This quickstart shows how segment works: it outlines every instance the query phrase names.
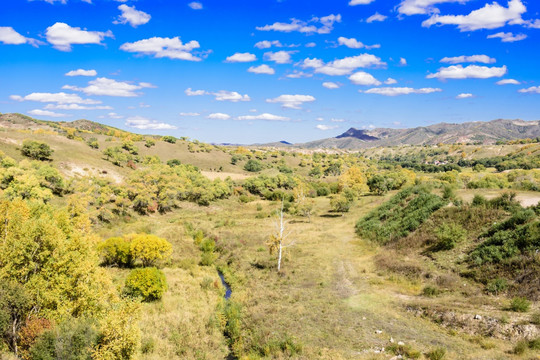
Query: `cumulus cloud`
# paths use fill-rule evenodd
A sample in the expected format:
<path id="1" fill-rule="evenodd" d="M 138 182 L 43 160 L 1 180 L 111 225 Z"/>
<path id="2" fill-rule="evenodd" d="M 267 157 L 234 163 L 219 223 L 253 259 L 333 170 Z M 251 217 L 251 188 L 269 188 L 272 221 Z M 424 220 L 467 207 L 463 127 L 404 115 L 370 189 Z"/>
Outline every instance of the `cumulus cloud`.
<path id="1" fill-rule="evenodd" d="M 350 6 L 362 5 L 366 5 L 371 3 L 375 1 L 376 0 L 350 0 L 349 3 Z"/>
<path id="2" fill-rule="evenodd" d="M 366 21 L 368 23 L 377 22 L 381 22 L 386 20 L 387 18 L 387 16 L 380 14 L 377 11 L 375 14 L 367 18 Z"/>
<path id="3" fill-rule="evenodd" d="M 329 125 L 320 124 L 316 125 L 316 128 L 323 131 L 335 129 L 339 127 L 338 125 Z"/>
<path id="4" fill-rule="evenodd" d="M 334 23 L 338 23 L 341 22 L 341 14 L 336 15 L 332 14 L 321 18 L 315 17 L 308 21 L 303 21 L 293 18 L 287 23 L 276 22 L 273 24 L 260 27 L 256 27 L 257 30 L 262 31 L 296 32 L 311 34 L 315 33 L 322 34 L 329 34 L 333 29 Z"/>
<path id="5" fill-rule="evenodd" d="M 397 82 L 398 81 L 394 79 L 389 77 L 390 78 L 387 78 L 384 82 L 384 84 L 389 85 L 396 84 Z"/>
<path id="6" fill-rule="evenodd" d="M 187 116 L 191 117 L 195 116 L 199 116 L 202 114 L 195 112 L 180 112 L 179 115 L 182 116 Z"/>
<path id="7" fill-rule="evenodd" d="M 188 5 L 191 9 L 196 10 L 202 10 L 203 8 L 203 6 L 201 2 L 199 2 L 193 1 L 195 2 L 190 2 Z"/>
<path id="8" fill-rule="evenodd" d="M 471 56 L 466 56 L 448 57 L 444 57 L 444 58 L 440 60 L 440 62 L 445 63 L 455 64 L 462 63 L 473 63 L 475 62 L 487 64 L 495 63 L 496 61 L 497 60 L 486 55 L 473 55 Z"/>
<path id="9" fill-rule="evenodd" d="M 134 128 L 145 130 L 151 129 L 152 130 L 168 130 L 177 129 L 177 127 L 173 125 L 149 119 L 145 117 L 139 116 L 134 116 L 126 119 L 125 125 Z"/>
<path id="10" fill-rule="evenodd" d="M 266 74 L 271 75 L 275 74 L 275 70 L 269 66 L 265 64 L 258 66 L 253 66 L 249 68 L 248 69 L 247 71 L 252 73 L 259 74 Z"/>
<path id="11" fill-rule="evenodd" d="M 65 117 L 71 116 L 70 115 L 59 113 L 54 112 L 46 110 L 36 109 L 35 110 L 31 110 L 27 112 L 30 114 L 36 116 L 43 116 L 56 118 Z"/>
<path id="12" fill-rule="evenodd" d="M 307 102 L 312 102 L 316 100 L 314 96 L 308 95 L 291 95 L 285 94 L 272 99 L 267 99 L 266 102 L 271 103 L 280 103 L 284 108 L 297 109 L 301 109 L 302 105 Z"/>
<path id="13" fill-rule="evenodd" d="M 457 94 L 456 99 L 463 99 L 470 98 L 474 97 L 474 95 L 470 93 L 462 93 L 458 95 Z"/>
<path id="14" fill-rule="evenodd" d="M 142 95 L 135 91 L 145 88 L 154 88 L 155 86 L 151 84 L 143 82 L 137 83 L 133 83 L 101 77 L 89 82 L 87 87 L 81 88 L 69 85 L 64 85 L 61 89 L 65 89 L 83 92 L 88 95 L 106 96 L 125 97 L 134 97 Z"/>
<path id="15" fill-rule="evenodd" d="M 520 89 L 519 92 L 522 93 L 536 93 L 540 94 L 540 86 L 534 86 L 524 89 Z"/>
<path id="16" fill-rule="evenodd" d="M 98 118 L 103 118 L 118 119 L 122 119 L 125 117 L 123 116 L 113 112 L 109 112 L 106 116 L 101 116 Z"/>
<path id="17" fill-rule="evenodd" d="M 290 119 L 291 118 L 276 115 L 268 113 L 262 113 L 264 114 L 254 115 L 250 115 L 240 116 L 236 119 L 241 120 L 255 120 L 274 121 L 289 121 Z"/>
<path id="18" fill-rule="evenodd" d="M 208 95 L 209 93 L 204 90 L 192 90 L 191 88 L 187 88 L 185 91 L 185 94 L 188 96 L 197 96 Z"/>
<path id="19" fill-rule="evenodd" d="M 140 40 L 132 43 L 125 43 L 120 46 L 120 49 L 124 51 L 147 55 L 152 55 L 156 58 L 166 58 L 193 61 L 201 61 L 202 59 L 191 52 L 196 49 L 200 48 L 199 42 L 194 40 L 184 44 L 179 37 L 170 38 L 152 37 L 152 38 Z"/>
<path id="20" fill-rule="evenodd" d="M 315 73 L 319 73 L 336 76 L 347 75 L 353 72 L 356 68 L 380 67 L 384 67 L 387 63 L 382 62 L 380 58 L 370 54 L 361 54 L 361 55 L 339 59 L 333 61 L 325 64 L 322 60 L 316 58 L 312 59 L 308 58 L 301 63 L 301 67 L 306 68 L 313 68 Z"/>
<path id="21" fill-rule="evenodd" d="M 75 104 L 47 104 L 44 109 L 51 110 L 112 110 L 112 106 L 90 106 Z"/>
<path id="22" fill-rule="evenodd" d="M 493 77 L 500 77 L 504 76 L 507 72 L 507 68 L 505 65 L 501 67 L 490 67 L 474 65 L 470 65 L 464 68 L 462 65 L 455 65 L 444 68 L 440 68 L 437 73 L 429 74 L 426 78 L 430 79 L 435 78 L 440 80 L 449 79 L 466 79 L 470 78 L 481 79 L 485 79 Z"/>
<path id="23" fill-rule="evenodd" d="M 517 24 L 525 24 L 521 16 L 526 12 L 526 6 L 519 0 L 509 0 L 507 8 L 500 5 L 496 2 L 486 5 L 482 8 L 473 11 L 467 15 L 433 15 L 422 23 L 422 26 L 427 27 L 438 24 L 443 25 L 456 25 L 462 31 L 473 31 L 481 29 L 493 29 L 502 27 L 508 24 L 512 25 Z"/>
<path id="24" fill-rule="evenodd" d="M 366 49 L 379 48 L 380 46 L 379 44 L 373 45 L 366 45 L 354 38 L 339 37 L 338 40 L 338 44 L 341 45 L 347 46 L 347 47 L 355 49 L 366 48 Z"/>
<path id="25" fill-rule="evenodd" d="M 306 44 L 305 43 L 305 47 L 310 48 L 316 47 L 316 43 L 314 42 L 310 42 Z"/>
<path id="26" fill-rule="evenodd" d="M 231 117 L 230 115 L 223 113 L 212 113 L 207 116 L 208 119 L 226 120 L 230 119 Z"/>
<path id="27" fill-rule="evenodd" d="M 332 82 L 323 82 L 322 86 L 328 89 L 336 89 L 340 87 L 340 85 L 336 83 Z"/>
<path id="28" fill-rule="evenodd" d="M 27 38 L 20 34 L 11 27 L 0 27 L 0 42 L 7 45 L 14 45 L 29 44 L 36 46 L 43 43 L 35 39 Z"/>
<path id="29" fill-rule="evenodd" d="M 73 70 L 66 73 L 65 76 L 71 76 L 69 77 L 78 76 L 85 76 L 92 77 L 97 76 L 97 71 L 92 69 L 93 70 L 76 69 L 78 70 Z"/>
<path id="30" fill-rule="evenodd" d="M 87 104 L 85 105 L 100 104 L 101 101 L 90 99 L 82 99 L 79 95 L 75 94 L 70 94 L 62 92 L 57 93 L 32 93 L 27 95 L 23 97 L 18 95 L 11 95 L 10 98 L 17 101 L 32 101 L 48 103 L 65 104 Z"/>
<path id="31" fill-rule="evenodd" d="M 406 66 L 407 64 L 407 60 L 404 58 L 400 58 L 399 64 L 402 66 Z"/>
<path id="32" fill-rule="evenodd" d="M 365 72 L 360 71 L 355 73 L 350 76 L 349 75 L 349 80 L 353 83 L 357 85 L 376 86 L 382 85 L 380 84 L 382 83 L 370 74 Z"/>
<path id="33" fill-rule="evenodd" d="M 497 82 L 495 83 L 498 85 L 517 85 L 521 84 L 520 82 L 514 79 L 504 79 Z"/>
<path id="34" fill-rule="evenodd" d="M 416 89 L 408 87 L 384 87 L 380 88 L 374 88 L 364 91 L 364 93 L 381 95 L 388 96 L 393 96 L 413 94 L 428 94 L 436 92 L 440 92 L 443 90 L 439 88 L 422 88 Z"/>
<path id="35" fill-rule="evenodd" d="M 291 52 L 287 51 L 279 51 L 275 52 L 266 52 L 264 55 L 264 59 L 268 61 L 272 61 L 279 64 L 283 64 L 290 63 L 291 61 Z"/>
<path id="36" fill-rule="evenodd" d="M 121 14 L 116 21 L 112 23 L 119 24 L 125 24 L 129 23 L 134 28 L 141 25 L 148 23 L 152 16 L 144 12 L 136 9 L 135 6 L 131 7 L 123 4 L 118 7 L 121 12 Z"/>
<path id="37" fill-rule="evenodd" d="M 287 78 L 308 78 L 313 76 L 312 74 L 303 72 L 301 71 L 294 70 L 292 73 L 286 75 Z"/>
<path id="38" fill-rule="evenodd" d="M 283 47 L 283 46 L 280 41 L 275 40 L 273 41 L 264 40 L 256 43 L 254 46 L 260 49 L 265 49 L 273 47 L 271 46 L 278 47 Z"/>
<path id="39" fill-rule="evenodd" d="M 214 95 L 216 100 L 219 101 L 229 101 L 234 102 L 245 101 L 249 101 L 251 100 L 249 96 L 247 94 L 243 95 L 237 92 L 233 91 L 220 90 L 220 91 L 210 94 Z"/>
<path id="40" fill-rule="evenodd" d="M 245 53 L 236 53 L 226 58 L 225 62 L 233 63 L 242 62 L 252 62 L 257 60 L 256 56 L 253 54 L 247 52 Z"/>
<path id="41" fill-rule="evenodd" d="M 65 23 L 58 22 L 46 29 L 46 38 L 49 43 L 52 44 L 55 49 L 62 51 L 71 51 L 73 44 L 101 44 L 105 37 L 114 37 L 111 31 L 104 32 L 83 30 L 78 27 L 72 27 Z"/>
<path id="42" fill-rule="evenodd" d="M 398 13 L 405 15 L 411 15 L 426 14 L 439 13 L 438 8 L 434 5 L 445 3 L 464 3 L 470 0 L 403 0 L 400 4 L 398 8 Z"/>
<path id="43" fill-rule="evenodd" d="M 527 34 L 517 34 L 515 35 L 511 32 L 500 32 L 495 34 L 489 35 L 487 37 L 488 39 L 499 38 L 500 38 L 502 42 L 515 42 L 523 40 L 527 38 Z"/>

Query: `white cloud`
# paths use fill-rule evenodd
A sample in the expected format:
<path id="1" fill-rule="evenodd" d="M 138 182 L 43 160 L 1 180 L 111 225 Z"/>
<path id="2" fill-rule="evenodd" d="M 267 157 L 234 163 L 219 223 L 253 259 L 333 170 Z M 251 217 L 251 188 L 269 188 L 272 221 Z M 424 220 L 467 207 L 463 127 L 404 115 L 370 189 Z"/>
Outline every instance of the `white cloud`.
<path id="1" fill-rule="evenodd" d="M 287 95 L 281 95 L 275 98 L 271 99 L 267 99 L 266 102 L 271 103 L 279 103 L 285 108 L 296 109 L 300 109 L 303 104 L 307 102 L 312 102 L 316 100 L 314 96 L 308 95 L 291 95 L 285 94 Z"/>
<path id="2" fill-rule="evenodd" d="M 499 38 L 500 38 L 502 42 L 515 42 L 523 40 L 527 38 L 527 34 L 517 34 L 515 35 L 511 32 L 500 32 L 495 34 L 489 35 L 487 37 L 488 39 Z"/>
<path id="3" fill-rule="evenodd" d="M 145 24 L 149 22 L 152 16 L 142 11 L 136 10 L 135 6 L 131 7 L 123 4 L 117 8 L 121 11 L 121 15 L 117 18 L 119 19 L 112 23 L 119 24 L 125 24 L 129 23 L 133 27 L 137 27 L 137 26 Z"/>
<path id="4" fill-rule="evenodd" d="M 413 94 L 427 94 L 436 92 L 440 92 L 443 90 L 439 88 L 424 88 L 416 89 L 408 87 L 383 87 L 381 88 L 374 88 L 364 91 L 364 93 L 373 94 L 377 94 L 387 96 L 393 96 Z"/>
<path id="5" fill-rule="evenodd" d="M 225 62 L 233 63 L 242 62 L 252 62 L 257 60 L 256 56 L 253 54 L 247 52 L 245 53 L 236 53 L 226 58 Z"/>
<path id="6" fill-rule="evenodd" d="M 313 33 L 324 34 L 330 33 L 333 29 L 333 24 L 341 22 L 341 14 L 336 15 L 332 14 L 321 18 L 314 17 L 307 22 L 292 18 L 290 23 L 285 23 L 277 22 L 271 25 L 267 25 L 260 27 L 256 27 L 257 30 L 262 31 L 296 32 L 311 34 Z M 319 27 L 315 24 L 320 24 L 323 25 Z"/>
<path id="7" fill-rule="evenodd" d="M 188 5 L 191 9 L 195 10 L 199 10 L 203 9 L 203 6 L 201 2 L 197 2 L 195 1 L 188 4 Z"/>
<path id="8" fill-rule="evenodd" d="M 44 109 L 51 110 L 112 110 L 112 106 L 88 106 L 76 104 L 47 104 Z"/>
<path id="9" fill-rule="evenodd" d="M 486 55 L 473 55 L 471 56 L 466 56 L 448 57 L 444 57 L 444 58 L 440 60 L 440 62 L 445 63 L 455 64 L 462 63 L 473 63 L 475 62 L 487 64 L 495 63 L 496 61 L 497 60 Z"/>
<path id="10" fill-rule="evenodd" d="M 117 81 L 113 79 L 102 77 L 89 82 L 87 87 L 81 88 L 68 85 L 63 86 L 62 89 L 66 89 L 84 92 L 86 95 L 108 96 L 125 97 L 135 97 L 141 95 L 135 91 L 145 88 L 154 88 L 155 86 L 149 83 L 141 82 L 137 84 L 123 81 Z"/>
<path id="11" fill-rule="evenodd" d="M 534 86 L 524 89 L 520 89 L 519 92 L 522 93 L 536 93 L 540 94 L 540 86 Z"/>
<path id="12" fill-rule="evenodd" d="M 222 113 L 212 113 L 207 116 L 208 119 L 226 120 L 230 119 L 231 117 L 230 115 Z"/>
<path id="13" fill-rule="evenodd" d="M 406 66 L 407 64 L 407 60 L 404 58 L 400 58 L 399 64 L 402 66 Z"/>
<path id="14" fill-rule="evenodd" d="M 266 52 L 264 55 L 264 59 L 268 61 L 273 61 L 278 64 L 283 64 L 290 63 L 291 61 L 291 52 L 285 51 L 279 51 L 275 52 Z"/>
<path id="15" fill-rule="evenodd" d="M 290 119 L 291 118 L 271 114 L 267 113 L 262 113 L 264 114 L 254 115 L 250 115 L 240 116 L 236 119 L 241 120 L 255 120 L 274 121 L 289 121 Z"/>
<path id="16" fill-rule="evenodd" d="M 240 93 L 233 91 L 220 90 L 220 91 L 213 93 L 212 93 L 217 101 L 229 101 L 233 102 L 244 101 L 251 101 L 250 97 L 246 94 L 245 95 L 241 95 Z"/>
<path id="17" fill-rule="evenodd" d="M 134 128 L 145 130 L 151 129 L 152 130 L 168 130 L 177 129 L 177 127 L 173 125 L 153 120 L 140 116 L 133 116 L 135 117 L 130 117 L 126 119 L 125 125 Z"/>
<path id="18" fill-rule="evenodd" d="M 66 73 L 65 76 L 71 76 L 69 77 L 78 76 L 87 76 L 92 77 L 97 76 L 97 72 L 96 70 L 92 70 L 76 69 L 78 70 L 73 70 Z"/>
<path id="19" fill-rule="evenodd" d="M 435 78 L 442 80 L 445 79 L 466 79 L 470 78 L 481 79 L 485 79 L 493 77 L 500 77 L 504 76 L 507 72 L 507 68 L 505 65 L 501 67 L 490 67 L 474 65 L 470 65 L 464 68 L 462 65 L 454 65 L 444 68 L 440 68 L 437 73 L 429 74 L 426 78 L 430 79 Z"/>
<path id="20" fill-rule="evenodd" d="M 179 37 L 170 38 L 152 37 L 152 38 L 140 40 L 133 43 L 125 43 L 120 46 L 120 50 L 147 55 L 152 55 L 156 58 L 166 58 L 193 61 L 201 61 L 201 58 L 193 55 L 192 51 L 201 47 L 197 41 L 193 40 L 183 44 Z"/>
<path id="21" fill-rule="evenodd" d="M 361 5 L 366 5 L 371 3 L 376 0 L 350 0 L 349 3 L 350 6 Z"/>
<path id="22" fill-rule="evenodd" d="M 113 112 L 111 112 L 106 115 L 108 116 L 100 116 L 100 118 L 104 118 L 117 119 L 121 119 L 125 117 L 123 116 Z"/>
<path id="23" fill-rule="evenodd" d="M 357 56 L 338 59 L 326 64 L 321 59 L 305 59 L 301 65 L 304 68 L 313 68 L 315 73 L 319 73 L 336 76 L 347 75 L 353 72 L 356 68 L 378 67 L 382 67 L 386 65 L 386 63 L 382 62 L 380 58 L 370 54 L 362 54 Z"/>
<path id="24" fill-rule="evenodd" d="M 474 97 L 474 95 L 470 93 L 462 93 L 458 95 L 457 94 L 456 99 L 463 99 L 470 98 Z"/>
<path id="25" fill-rule="evenodd" d="M 394 79 L 389 77 L 390 78 L 386 78 L 388 79 L 384 81 L 384 84 L 389 85 L 396 84 L 397 82 L 398 81 Z"/>
<path id="26" fill-rule="evenodd" d="M 36 116 L 42 116 L 58 118 L 62 117 L 66 117 L 70 116 L 70 115 L 44 110 L 38 109 L 34 109 L 36 110 L 31 110 L 27 112 L 30 114 Z"/>
<path id="27" fill-rule="evenodd" d="M 520 82 L 514 79 L 504 79 L 497 82 L 495 83 L 498 85 L 517 85 L 521 84 Z"/>
<path id="28" fill-rule="evenodd" d="M 283 46 L 280 41 L 275 40 L 273 41 L 264 40 L 256 43 L 254 46 L 260 49 L 262 49 L 271 48 L 272 46 L 279 47 L 283 47 Z"/>
<path id="29" fill-rule="evenodd" d="M 375 21 L 380 22 L 385 21 L 387 18 L 387 16 L 380 14 L 377 11 L 375 14 L 367 18 L 366 21 L 368 23 L 377 22 Z"/>
<path id="30" fill-rule="evenodd" d="M 105 37 L 113 37 L 112 31 L 102 32 L 81 30 L 81 28 L 76 27 L 72 27 L 65 23 L 58 22 L 46 29 L 46 37 L 48 42 L 52 44 L 55 49 L 62 51 L 71 51 L 73 44 L 101 44 Z"/>
<path id="31" fill-rule="evenodd" d="M 461 3 L 465 3 L 470 0 L 403 0 L 400 4 L 398 10 L 399 13 L 405 15 L 411 15 L 426 14 L 439 13 L 439 10 L 433 5 L 444 3 L 454 3 L 456 2 Z"/>
<path id="32" fill-rule="evenodd" d="M 332 82 L 323 82 L 322 86 L 328 89 L 336 89 L 340 87 L 340 85 L 336 83 Z"/>
<path id="33" fill-rule="evenodd" d="M 381 82 L 379 81 L 374 77 L 370 74 L 365 72 L 360 71 L 355 73 L 350 76 L 349 75 L 349 80 L 353 83 L 357 85 L 362 85 L 377 86 L 381 85 Z"/>
<path id="34" fill-rule="evenodd" d="M 271 75 L 275 74 L 275 70 L 269 66 L 265 64 L 258 66 L 253 66 L 249 68 L 248 69 L 247 71 L 252 73 L 259 74 L 266 74 Z"/>
<path id="35" fill-rule="evenodd" d="M 306 44 L 305 43 L 305 47 L 310 48 L 316 47 L 316 43 L 314 42 L 310 42 Z"/>
<path id="36" fill-rule="evenodd" d="M 316 128 L 320 130 L 326 131 L 327 130 L 331 130 L 335 129 L 339 127 L 338 125 L 330 125 L 318 124 L 320 125 L 316 125 Z"/>
<path id="37" fill-rule="evenodd" d="M 182 112 L 178 114 L 181 116 L 187 116 L 191 117 L 195 116 L 199 116 L 202 114 L 195 112 Z"/>
<path id="38" fill-rule="evenodd" d="M 17 32 L 11 27 L 0 27 L 0 42 L 7 45 L 12 45 L 31 44 L 32 46 L 36 46 L 43 43 L 37 40 L 25 37 Z"/>
<path id="39" fill-rule="evenodd" d="M 312 74 L 303 72 L 301 71 L 294 70 L 293 73 L 289 74 L 286 75 L 287 78 L 308 78 L 313 76 Z"/>
<path id="40" fill-rule="evenodd" d="M 32 93 L 23 97 L 16 95 L 11 95 L 10 98 L 17 101 L 31 101 L 51 103 L 64 104 L 85 104 L 90 105 L 95 104 L 99 104 L 102 102 L 97 100 L 89 99 L 82 99 L 79 95 L 75 94 L 70 94 L 61 92 L 59 93 Z"/>
<path id="41" fill-rule="evenodd" d="M 208 95 L 208 93 L 204 90 L 193 90 L 190 88 L 189 88 L 185 90 L 185 94 L 188 96 L 197 96 Z"/>
<path id="42" fill-rule="evenodd" d="M 376 48 L 380 48 L 380 44 L 370 45 L 366 45 L 359 41 L 354 38 L 350 38 L 340 37 L 338 39 L 338 44 L 346 46 L 350 48 L 357 49 L 364 48 L 369 49 Z"/>
<path id="43" fill-rule="evenodd" d="M 333 118 L 330 120 L 332 122 L 339 123 L 346 122 L 344 121 L 346 120 L 337 118 Z"/>
<path id="44" fill-rule="evenodd" d="M 481 29 L 493 29 L 502 27 L 508 24 L 512 25 L 517 24 L 524 24 L 524 20 L 520 16 L 526 12 L 526 6 L 519 0 L 509 0 L 507 9 L 496 2 L 496 1 L 491 4 L 487 4 L 482 8 L 473 11 L 467 15 L 433 15 L 422 23 L 422 26 L 427 27 L 438 24 L 443 25 L 456 25 L 462 31 L 473 31 Z"/>

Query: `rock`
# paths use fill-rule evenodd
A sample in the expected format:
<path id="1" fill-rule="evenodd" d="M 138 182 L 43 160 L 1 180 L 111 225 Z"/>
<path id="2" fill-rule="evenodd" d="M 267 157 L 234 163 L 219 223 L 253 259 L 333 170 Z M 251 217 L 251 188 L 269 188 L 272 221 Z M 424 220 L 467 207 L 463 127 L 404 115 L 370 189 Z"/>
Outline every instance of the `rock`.
<path id="1" fill-rule="evenodd" d="M 482 316 L 477 314 L 474 316 L 475 321 L 476 320 L 482 320 Z"/>
<path id="2" fill-rule="evenodd" d="M 381 334 L 382 332 L 382 330 L 376 330 L 375 333 L 377 334 Z"/>
<path id="3" fill-rule="evenodd" d="M 394 340 L 391 336 L 390 341 L 392 343 L 394 343 Z"/>
<path id="4" fill-rule="evenodd" d="M 399 346 L 403 346 L 406 344 L 404 342 L 400 341 L 397 343 Z"/>

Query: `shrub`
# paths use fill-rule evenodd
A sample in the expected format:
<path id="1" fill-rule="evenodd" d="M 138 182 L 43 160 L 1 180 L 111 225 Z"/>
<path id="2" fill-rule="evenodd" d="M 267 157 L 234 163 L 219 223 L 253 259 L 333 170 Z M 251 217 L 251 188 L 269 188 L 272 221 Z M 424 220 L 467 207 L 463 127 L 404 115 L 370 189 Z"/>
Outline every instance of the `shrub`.
<path id="1" fill-rule="evenodd" d="M 536 325 L 540 325 L 540 312 L 535 312 L 535 313 L 531 315 L 531 320 L 530 320 L 532 324 Z"/>
<path id="2" fill-rule="evenodd" d="M 173 167 L 181 165 L 181 161 L 177 159 L 170 159 L 172 160 L 168 160 L 166 164 L 170 167 Z"/>
<path id="3" fill-rule="evenodd" d="M 134 260 L 140 260 L 144 266 L 155 266 L 157 263 L 167 261 L 172 253 L 172 245 L 166 240 L 150 234 L 138 234 L 140 235 L 135 235 L 131 241 L 131 254 Z"/>
<path id="4" fill-rule="evenodd" d="M 525 312 L 529 311 L 531 304 L 532 303 L 525 298 L 521 297 L 516 297 L 514 298 L 513 298 L 508 308 L 510 310 L 516 312 Z"/>
<path id="5" fill-rule="evenodd" d="M 155 141 L 152 139 L 146 139 L 145 146 L 145 147 L 149 148 L 155 145 Z"/>
<path id="6" fill-rule="evenodd" d="M 335 196 L 330 200 L 330 204 L 333 211 L 338 212 L 348 212 L 353 203 L 353 201 L 349 198 L 342 194 Z"/>
<path id="7" fill-rule="evenodd" d="M 446 354 L 446 349 L 440 347 L 433 350 L 429 351 L 426 355 L 429 360 L 441 360 L 445 358 Z"/>
<path id="8" fill-rule="evenodd" d="M 134 297 L 141 297 L 145 301 L 152 301 L 161 299 L 164 293 L 167 289 L 167 286 L 165 274 L 160 270 L 151 266 L 150 268 L 133 269 L 125 280 L 125 293 Z"/>
<path id="9" fill-rule="evenodd" d="M 421 355 L 421 353 L 412 347 L 413 346 L 407 345 L 391 344 L 387 349 L 388 351 L 393 353 L 398 356 L 401 356 L 406 359 L 419 359 Z"/>
<path id="10" fill-rule="evenodd" d="M 262 170 L 263 168 L 263 166 L 261 162 L 257 160 L 251 159 L 249 160 L 248 160 L 244 166 L 244 170 L 251 172 L 258 172 Z"/>
<path id="11" fill-rule="evenodd" d="M 177 140 L 175 137 L 171 136 L 163 136 L 161 139 L 166 142 L 173 144 L 175 144 Z"/>
<path id="12" fill-rule="evenodd" d="M 527 351 L 528 347 L 528 342 L 525 340 L 520 340 L 515 346 L 513 350 L 513 353 L 517 355 L 521 355 L 525 353 Z"/>
<path id="13" fill-rule="evenodd" d="M 24 140 L 21 150 L 22 155 L 30 158 L 36 160 L 52 160 L 51 156 L 54 151 L 53 151 L 48 144 L 41 142 L 30 140 Z"/>
<path id="14" fill-rule="evenodd" d="M 450 250 L 454 248 L 456 244 L 464 240 L 466 236 L 466 230 L 462 228 L 459 224 L 453 224 L 455 223 L 447 224 L 445 223 L 438 227 L 435 231 L 438 242 L 436 245 L 436 250 Z"/>
<path id="15" fill-rule="evenodd" d="M 53 324 L 49 320 L 42 318 L 30 318 L 21 329 L 19 335 L 19 348 L 25 355 L 38 339 L 39 336 L 46 331 L 52 328 Z"/>
<path id="16" fill-rule="evenodd" d="M 440 292 L 438 288 L 431 286 L 427 286 L 423 288 L 422 293 L 424 296 L 429 297 L 434 297 L 438 295 L 439 295 Z"/>
<path id="17" fill-rule="evenodd" d="M 508 285 L 507 280 L 503 278 L 498 278 L 489 282 L 486 287 L 486 291 L 493 294 L 497 295 L 502 292 L 503 292 L 507 289 Z"/>
<path id="18" fill-rule="evenodd" d="M 99 144 L 97 139 L 93 137 L 91 139 L 90 137 L 87 141 L 88 146 L 94 149 L 98 149 L 99 148 Z"/>
<path id="19" fill-rule="evenodd" d="M 131 245 L 128 239 L 124 237 L 112 237 L 98 244 L 98 250 L 102 258 L 103 263 L 106 265 L 114 265 L 122 267 L 131 267 L 133 264 L 133 258 L 131 250 Z"/>

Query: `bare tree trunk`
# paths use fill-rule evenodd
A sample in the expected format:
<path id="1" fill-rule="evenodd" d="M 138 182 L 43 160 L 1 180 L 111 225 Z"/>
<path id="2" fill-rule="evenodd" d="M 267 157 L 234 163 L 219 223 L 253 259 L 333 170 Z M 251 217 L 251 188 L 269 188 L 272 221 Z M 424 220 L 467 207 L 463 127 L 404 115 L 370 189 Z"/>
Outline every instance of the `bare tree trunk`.
<path id="1" fill-rule="evenodd" d="M 279 273 L 280 272 L 281 262 L 282 257 L 283 237 L 284 230 L 283 213 L 284 202 L 282 201 L 280 215 L 280 228 L 279 241 L 278 260 L 278 265 L 277 269 Z"/>

